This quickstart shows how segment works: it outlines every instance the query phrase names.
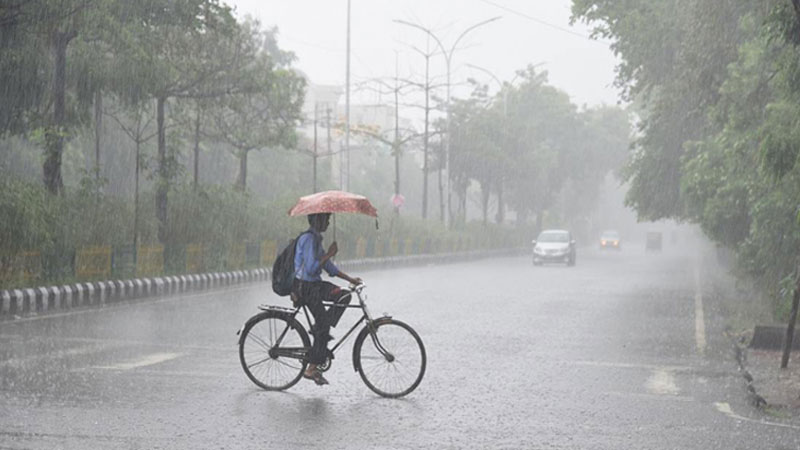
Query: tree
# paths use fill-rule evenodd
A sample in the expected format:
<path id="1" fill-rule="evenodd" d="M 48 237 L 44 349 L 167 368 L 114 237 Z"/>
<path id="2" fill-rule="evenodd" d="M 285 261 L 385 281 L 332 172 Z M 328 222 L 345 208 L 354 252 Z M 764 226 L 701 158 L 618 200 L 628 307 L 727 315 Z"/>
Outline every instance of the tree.
<path id="1" fill-rule="evenodd" d="M 567 164 L 570 160 L 575 147 L 576 130 L 580 128 L 575 106 L 570 103 L 568 95 L 547 84 L 547 72 L 537 72 L 531 67 L 521 73 L 523 82 L 508 94 L 509 130 L 513 140 L 511 144 L 511 159 L 514 163 L 511 173 L 515 180 L 510 190 L 510 201 L 515 209 L 523 218 L 532 213 L 536 215 L 537 228 L 541 228 L 545 212 L 552 204 L 567 177 Z"/>
<path id="2" fill-rule="evenodd" d="M 641 219 L 655 220 L 668 217 L 683 217 L 686 208 L 680 194 L 681 166 L 685 142 L 701 138 L 710 126 L 707 120 L 706 109 L 717 101 L 719 84 L 724 80 L 727 67 L 736 57 L 740 40 L 739 21 L 745 11 L 751 7 L 743 0 L 718 0 L 705 2 L 694 0 L 673 0 L 654 2 L 638 0 L 613 1 L 609 0 L 573 0 L 573 20 L 583 20 L 596 26 L 594 34 L 613 41 L 612 49 L 621 59 L 617 72 L 616 84 L 623 89 L 624 98 L 642 104 L 641 135 L 625 176 L 631 185 L 626 202 L 636 209 Z"/>
<path id="3" fill-rule="evenodd" d="M 586 20 L 596 25 L 596 34 L 615 39 L 614 49 L 621 58 L 617 81 L 639 105 L 643 119 L 642 135 L 626 174 L 632 185 L 627 199 L 643 219 L 670 217 L 697 222 L 711 239 L 735 251 L 740 272 L 755 281 L 772 301 L 779 318 L 787 315 L 792 289 L 785 286 L 794 283 L 800 250 L 800 226 L 796 199 L 800 197 L 800 120 L 800 52 L 800 2 L 781 0 L 750 2 L 739 0 L 673 0 L 668 2 L 575 0 L 572 7 L 575 19 Z"/>
<path id="4" fill-rule="evenodd" d="M 295 130 L 300 120 L 305 81 L 289 67 L 294 56 L 277 48 L 274 30 L 264 33 L 259 32 L 257 23 L 244 24 L 250 31 L 250 39 L 242 42 L 242 53 L 250 55 L 251 62 L 244 68 L 237 85 L 237 93 L 226 96 L 217 107 L 212 107 L 208 111 L 212 125 L 208 133 L 212 138 L 233 148 L 241 164 L 235 185 L 242 191 L 246 190 L 247 168 L 247 156 L 250 151 L 273 146 L 293 147 L 296 142 Z"/>
<path id="5" fill-rule="evenodd" d="M 456 215 L 462 223 L 466 218 L 466 192 L 470 179 L 476 180 L 481 185 L 481 205 L 484 225 L 488 222 L 488 214 L 489 198 L 494 185 L 501 176 L 504 169 L 504 150 L 502 144 L 503 117 L 498 115 L 487 96 L 487 87 L 477 85 L 469 100 L 457 100 L 453 103 L 451 111 L 451 124 L 453 132 L 451 144 L 451 169 L 453 176 L 455 191 L 460 200 Z"/>
<path id="6" fill-rule="evenodd" d="M 568 201 L 564 202 L 564 219 L 568 222 L 588 219 L 598 201 L 599 191 L 598 187 L 602 185 L 606 176 L 612 172 L 617 176 L 627 160 L 632 139 L 629 115 L 624 109 L 614 106 L 600 106 L 579 112 L 577 119 L 580 123 L 574 134 L 575 140 L 564 170 L 568 173 L 569 183 Z"/>
<path id="7" fill-rule="evenodd" d="M 505 197 L 523 223 L 533 214 L 538 228 L 542 227 L 545 214 L 552 211 L 555 201 L 569 182 L 572 209 L 563 213 L 577 218 L 582 213 L 584 218 L 592 209 L 597 188 L 611 170 L 618 169 L 627 154 L 630 131 L 627 113 L 617 107 L 604 107 L 579 113 L 566 94 L 547 84 L 547 74 L 529 67 L 518 74 L 522 81 L 517 87 L 505 82 L 493 99 L 487 95 L 488 87 L 477 85 L 469 99 L 454 101 L 451 113 L 452 130 L 451 165 L 454 187 L 459 198 L 458 219 L 464 222 L 467 191 L 471 181 L 477 181 L 481 188 L 481 205 L 484 224 L 488 221 L 489 202 L 493 191 L 497 198 L 498 210 L 497 221 L 502 222 Z"/>
<path id="8" fill-rule="evenodd" d="M 243 39 L 249 38 L 248 32 L 237 23 L 230 8 L 216 0 L 183 0 L 177 1 L 151 0 L 142 4 L 135 2 L 127 7 L 134 9 L 141 8 L 147 20 L 146 25 L 131 29 L 121 42 L 128 57 L 120 59 L 121 66 L 114 71 L 123 78 L 119 82 L 126 87 L 128 96 L 146 96 L 156 100 L 157 155 L 156 214 L 159 224 L 158 238 L 161 243 L 166 241 L 168 192 L 178 170 L 175 147 L 167 148 L 166 136 L 168 104 L 171 99 L 210 99 L 238 93 L 240 86 L 239 82 L 249 62 L 246 54 L 241 52 Z"/>
<path id="9" fill-rule="evenodd" d="M 154 112 L 151 104 L 144 102 L 138 102 L 131 105 L 124 105 L 120 110 L 116 111 L 111 110 L 106 112 L 118 125 L 127 136 L 134 142 L 135 146 L 134 181 L 134 208 L 133 241 L 134 248 L 136 248 L 139 242 L 139 212 L 140 174 L 142 166 L 143 158 L 140 147 L 157 135 L 152 129 L 154 118 Z"/>
<path id="10" fill-rule="evenodd" d="M 42 116 L 47 94 L 47 73 L 49 73 L 49 65 L 46 42 L 31 32 L 28 27 L 30 20 L 27 2 L 20 1 L 15 3 L 4 4 L 0 11 L 0 102 L 3 106 L 0 110 L 0 136 L 26 133 L 31 126 L 38 126 Z"/>
<path id="11" fill-rule="evenodd" d="M 32 132 L 41 135 L 44 142 L 43 182 L 49 193 L 56 194 L 63 192 L 63 182 L 61 172 L 61 161 L 65 143 L 74 128 L 80 123 L 80 116 L 91 101 L 85 89 L 81 89 L 80 81 L 88 78 L 86 73 L 70 72 L 69 60 L 71 43 L 78 39 L 92 39 L 100 32 L 100 25 L 109 13 L 107 8 L 111 1 L 69 0 L 54 2 L 43 0 L 31 0 L 26 2 L 12 3 L 1 13 L 4 38 L 3 53 L 7 55 L 8 67 L 2 67 L 4 80 L 3 100 L 8 100 L 8 112 L 3 114 L 3 131 L 20 132 Z M 73 87 L 74 97 L 68 98 L 67 92 Z M 43 56 L 45 49 L 51 53 L 49 60 Z"/>

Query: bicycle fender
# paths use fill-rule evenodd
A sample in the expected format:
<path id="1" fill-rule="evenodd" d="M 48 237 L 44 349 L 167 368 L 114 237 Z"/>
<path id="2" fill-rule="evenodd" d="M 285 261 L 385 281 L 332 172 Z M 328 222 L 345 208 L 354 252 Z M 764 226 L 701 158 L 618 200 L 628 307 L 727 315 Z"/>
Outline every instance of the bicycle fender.
<path id="1" fill-rule="evenodd" d="M 359 365 L 357 357 L 358 346 L 354 345 L 353 348 L 353 352 L 352 356 L 353 360 L 353 367 L 356 372 L 359 370 Z M 359 333 L 357 337 L 355 342 L 359 342 L 363 339 L 366 339 L 366 336 L 369 332 L 369 325 L 365 325 Z M 390 321 L 393 317 L 387 315 L 373 320 L 373 324 L 377 326 L 383 323 Z"/>

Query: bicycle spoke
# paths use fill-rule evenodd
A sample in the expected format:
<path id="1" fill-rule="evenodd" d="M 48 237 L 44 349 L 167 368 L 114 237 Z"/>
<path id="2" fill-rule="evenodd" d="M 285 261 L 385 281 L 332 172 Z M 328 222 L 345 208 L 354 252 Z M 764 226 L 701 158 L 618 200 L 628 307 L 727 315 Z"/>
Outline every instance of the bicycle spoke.
<path id="1" fill-rule="evenodd" d="M 240 358 L 244 369 L 249 378 L 262 388 L 270 390 L 281 390 L 290 387 L 300 379 L 305 365 L 302 358 L 302 350 L 309 347 L 308 339 L 301 327 L 291 326 L 287 319 L 277 316 L 266 316 L 251 325 L 248 329 L 240 347 Z M 280 344 L 277 343 L 280 338 Z"/>
<path id="2" fill-rule="evenodd" d="M 376 336 L 377 342 L 370 337 L 363 341 L 359 354 L 361 376 L 369 387 L 381 395 L 392 397 L 404 395 L 414 389 L 421 379 L 424 372 L 424 350 L 414 334 L 404 326 L 395 321 L 379 325 L 376 330 Z"/>
<path id="3" fill-rule="evenodd" d="M 255 341 L 262 346 L 265 350 L 270 351 L 268 350 L 272 349 L 272 345 L 269 344 L 260 337 L 252 333 L 248 334 L 248 338 L 250 338 Z"/>
<path id="4" fill-rule="evenodd" d="M 254 363 L 250 364 L 246 367 L 251 368 L 252 368 L 257 366 L 271 359 L 270 357 L 267 357 L 263 359 Z"/>

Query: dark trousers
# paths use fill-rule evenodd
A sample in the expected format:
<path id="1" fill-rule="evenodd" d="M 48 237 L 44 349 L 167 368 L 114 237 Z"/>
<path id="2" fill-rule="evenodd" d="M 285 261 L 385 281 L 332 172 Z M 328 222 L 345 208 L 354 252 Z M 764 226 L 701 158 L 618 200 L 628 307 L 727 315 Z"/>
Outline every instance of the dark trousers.
<path id="1" fill-rule="evenodd" d="M 346 308 L 331 306 L 328 310 L 322 303 L 323 301 L 334 302 L 341 305 L 348 305 L 351 299 L 351 293 L 329 282 L 323 281 L 312 282 L 295 279 L 293 289 L 301 305 L 307 306 L 314 318 L 314 324 L 311 331 L 314 341 L 309 356 L 309 364 L 321 364 L 325 362 L 327 355 L 327 344 L 331 327 L 335 327 Z"/>

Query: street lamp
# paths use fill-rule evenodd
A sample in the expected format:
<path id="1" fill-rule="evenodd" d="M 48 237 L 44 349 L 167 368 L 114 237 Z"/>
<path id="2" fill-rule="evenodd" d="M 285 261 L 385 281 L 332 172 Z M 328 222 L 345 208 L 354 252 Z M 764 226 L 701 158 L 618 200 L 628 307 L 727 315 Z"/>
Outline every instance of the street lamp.
<path id="1" fill-rule="evenodd" d="M 490 76 L 498 85 L 498 89 L 503 90 L 503 114 L 505 118 L 507 115 L 507 91 L 504 91 L 503 89 L 505 85 L 494 73 L 482 67 L 468 63 L 466 66 L 481 71 L 486 74 Z M 513 85 L 513 82 L 517 77 L 519 75 L 515 75 L 515 77 L 508 83 Z"/>
<path id="2" fill-rule="evenodd" d="M 472 30 L 500 19 L 501 15 L 479 22 L 465 29 L 455 40 L 449 50 L 445 46 L 442 42 L 430 29 L 426 28 L 421 25 L 400 19 L 393 20 L 393 22 L 415 28 L 424 32 L 432 38 L 437 44 L 445 57 L 447 74 L 446 91 L 446 115 L 447 139 L 445 142 L 445 171 L 447 175 L 445 179 L 447 196 L 446 197 L 446 203 L 445 226 L 449 229 L 451 212 L 450 201 L 450 133 L 451 129 L 450 112 L 451 65 L 452 58 L 458 44 L 462 38 Z"/>
<path id="3" fill-rule="evenodd" d="M 467 63 L 466 66 L 480 71 L 488 75 L 498 84 L 498 88 L 503 92 L 503 113 L 505 118 L 507 115 L 507 106 L 508 90 L 504 89 L 506 85 L 506 83 L 511 87 L 516 79 L 520 76 L 519 71 L 510 81 L 506 82 L 501 81 L 494 73 L 482 67 L 472 64 Z M 531 68 L 535 68 L 546 64 L 548 62 L 544 61 L 528 66 Z"/>

